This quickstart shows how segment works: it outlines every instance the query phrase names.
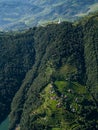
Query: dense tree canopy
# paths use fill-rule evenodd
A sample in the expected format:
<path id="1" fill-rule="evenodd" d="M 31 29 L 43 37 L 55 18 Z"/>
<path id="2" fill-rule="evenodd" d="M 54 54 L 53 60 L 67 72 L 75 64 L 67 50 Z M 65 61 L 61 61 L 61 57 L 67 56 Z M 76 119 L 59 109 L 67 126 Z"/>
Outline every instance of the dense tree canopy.
<path id="1" fill-rule="evenodd" d="M 13 33 L 9 34 L 5 33 L 0 35 L 0 99 L 0 122 L 9 114 L 11 104 L 10 123 L 10 130 L 14 130 L 18 126 L 22 130 L 62 130 L 66 129 L 81 130 L 88 130 L 92 129 L 97 130 L 98 128 L 98 92 L 97 94 L 98 86 L 98 24 L 98 13 L 87 17 L 77 23 L 63 22 L 60 24 L 50 24 L 44 27 L 36 27 L 20 33 Z"/>

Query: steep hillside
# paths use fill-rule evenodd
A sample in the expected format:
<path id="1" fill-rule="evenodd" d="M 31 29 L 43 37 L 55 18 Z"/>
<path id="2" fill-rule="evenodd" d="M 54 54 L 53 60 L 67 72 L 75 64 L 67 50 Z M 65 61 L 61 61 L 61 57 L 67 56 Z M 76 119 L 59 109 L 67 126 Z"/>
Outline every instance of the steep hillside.
<path id="1" fill-rule="evenodd" d="M 98 102 L 97 98 L 98 94 L 97 92 L 98 82 L 98 50 L 98 43 L 97 39 L 98 35 L 97 31 L 98 27 L 98 14 L 97 14 L 80 21 L 78 24 L 74 23 L 75 24 L 65 22 L 58 25 L 54 24 L 55 25 L 49 25 L 45 27 L 36 28 L 34 37 L 36 54 L 35 59 L 35 63 L 31 70 L 28 72 L 20 89 L 13 99 L 12 110 L 10 116 L 11 123 L 10 130 L 14 130 L 18 126 L 19 129 L 24 130 L 66 130 L 64 129 L 71 130 L 93 130 L 91 129 L 97 130 L 98 128 L 97 121 L 98 123 Z"/>
<path id="2" fill-rule="evenodd" d="M 66 22 L 56 26 L 58 25 L 50 25 L 46 27 L 38 28 L 36 29 L 34 37 L 35 41 L 35 49 L 36 55 L 35 60 L 35 64 L 33 67 L 33 69 L 28 72 L 24 81 L 20 89 L 16 95 L 13 102 L 12 107 L 13 109 L 10 117 L 15 119 L 15 122 L 14 119 L 12 123 L 11 129 L 17 125 L 15 124 L 19 124 L 20 120 L 21 119 L 21 120 L 23 127 L 22 129 L 32 129 L 30 125 L 29 127 L 28 121 L 29 123 L 29 114 L 34 108 L 36 109 L 42 102 L 39 98 L 39 94 L 45 87 L 50 81 L 56 78 L 60 78 L 60 76 L 55 75 L 58 69 L 62 66 L 66 64 L 65 69 L 69 68 L 70 71 L 66 72 L 67 73 L 64 77 L 64 78 L 61 77 L 61 80 L 65 79 L 69 79 L 78 81 L 82 83 L 83 83 L 85 78 L 83 80 L 82 76 L 84 77 L 85 74 L 84 59 L 82 55 L 83 51 L 82 44 L 82 39 L 77 40 L 73 38 L 77 37 L 75 33 L 72 32 L 76 31 L 77 32 L 75 28 L 73 27 L 71 23 L 66 23 Z M 22 113 L 23 110 L 23 118 L 21 118 L 20 117 Z M 82 36 L 81 31 L 80 34 L 76 34 Z M 72 72 L 70 69 L 71 65 L 72 67 Z M 61 70 L 61 75 L 62 77 L 62 71 L 63 67 Z"/>
<path id="3" fill-rule="evenodd" d="M 1 0 L 0 3 L 0 28 L 3 29 L 7 30 L 16 29 L 23 29 L 29 27 L 40 25 L 50 22 L 55 21 L 57 22 L 59 19 L 60 17 L 61 21 L 66 20 L 74 20 L 82 16 L 87 15 L 87 14 L 95 11 L 98 10 L 98 0 L 87 0 L 89 1 L 83 0 L 54 0 L 56 1 L 51 0 L 45 1 L 47 0 L 24 0 L 26 1 L 20 0 Z"/>
<path id="4" fill-rule="evenodd" d="M 91 91 L 93 96 L 95 96 L 97 100 L 98 93 L 97 95 L 98 87 L 98 15 L 95 17 L 90 19 L 86 24 L 84 28 L 85 28 L 85 33 L 86 35 L 84 36 L 85 48 L 85 54 L 86 68 L 87 76 L 88 76 L 87 80 L 87 84 L 89 91 Z"/>
<path id="5" fill-rule="evenodd" d="M 59 24 L 50 24 L 44 27 L 35 27 L 20 33 L 16 32 L 10 33 L 0 33 L 0 109 L 0 121 L 3 121 L 10 112 L 10 123 L 9 130 L 13 130 L 17 129 L 22 130 L 78 130 L 97 130 L 98 128 L 98 78 L 98 13 L 87 17 L 83 19 L 78 22 L 70 23 L 72 22 L 63 22 Z"/>
<path id="6" fill-rule="evenodd" d="M 10 105 L 13 97 L 19 88 L 19 87 L 22 83 L 22 81 L 24 78 L 26 73 L 32 66 L 34 62 L 34 57 L 35 53 L 33 47 L 33 39 L 28 38 L 28 36 L 25 37 L 25 35 L 21 36 L 23 35 L 16 36 L 5 34 L 1 34 L 0 37 L 0 114 L 0 122 L 7 116 L 10 111 Z"/>

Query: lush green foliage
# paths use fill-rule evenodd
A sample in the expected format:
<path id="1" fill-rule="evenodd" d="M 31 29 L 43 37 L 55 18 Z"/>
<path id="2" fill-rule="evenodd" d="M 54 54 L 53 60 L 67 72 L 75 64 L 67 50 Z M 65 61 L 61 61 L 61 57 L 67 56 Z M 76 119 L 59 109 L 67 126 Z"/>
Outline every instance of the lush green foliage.
<path id="1" fill-rule="evenodd" d="M 23 33 L 15 34 L 1 34 L 0 39 L 0 55 L 1 61 L 0 65 L 1 70 L 0 72 L 1 76 L 0 89 L 3 91 L 0 91 L 2 94 L 0 99 L 1 107 L 8 108 L 8 113 L 10 110 L 10 104 L 13 98 L 13 102 L 12 102 L 11 106 L 10 121 L 10 130 L 13 130 L 17 127 L 22 130 L 79 130 L 98 130 L 98 93 L 97 91 L 98 83 L 97 79 L 98 75 L 98 40 L 97 42 L 98 34 L 98 14 L 94 14 L 96 15 L 90 16 L 85 19 L 75 23 L 63 22 L 60 24 L 51 24 L 44 27 L 36 27 L 27 31 Z M 6 110 L 4 109 L 0 109 L 3 114 Z M 2 99 L 6 94 L 6 100 Z M 1 117 L 5 117 L 1 113 Z M 13 72 L 13 67 L 16 69 Z M 16 70 L 18 66 L 18 72 Z M 16 94 L 14 98 L 12 97 Z"/>
<path id="2" fill-rule="evenodd" d="M 0 121 L 1 123 L 2 119 L 6 117 L 10 111 L 10 104 L 12 100 L 13 97 L 19 88 L 21 84 L 23 79 L 24 79 L 26 73 L 30 68 L 33 65 L 34 61 L 34 56 L 35 54 L 34 49 L 32 45 L 33 43 L 33 39 L 28 38 L 27 34 L 26 37 L 21 35 L 22 36 L 12 36 L 5 34 L 7 35 L 1 35 L 0 38 L 0 72 L 0 113 L 1 113 L 0 117 Z"/>

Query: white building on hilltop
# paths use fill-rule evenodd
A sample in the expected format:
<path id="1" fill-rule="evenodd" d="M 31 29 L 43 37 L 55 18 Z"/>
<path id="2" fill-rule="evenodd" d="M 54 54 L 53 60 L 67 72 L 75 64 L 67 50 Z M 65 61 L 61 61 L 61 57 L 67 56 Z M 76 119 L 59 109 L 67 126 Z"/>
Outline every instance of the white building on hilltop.
<path id="1" fill-rule="evenodd" d="M 58 24 L 62 23 L 61 22 L 61 20 L 59 18 Z"/>

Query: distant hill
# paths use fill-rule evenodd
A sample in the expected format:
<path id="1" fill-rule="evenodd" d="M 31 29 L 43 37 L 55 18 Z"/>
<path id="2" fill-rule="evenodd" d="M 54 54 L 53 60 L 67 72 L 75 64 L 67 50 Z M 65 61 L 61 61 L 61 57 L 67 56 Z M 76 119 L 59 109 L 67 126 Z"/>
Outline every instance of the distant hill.
<path id="1" fill-rule="evenodd" d="M 87 15 L 87 14 L 95 11 L 98 10 L 98 0 L 54 0 L 56 1 L 51 0 L 45 1 L 47 0 L 24 0 L 1 0 L 0 3 L 0 30 L 13 30 L 22 29 L 35 26 L 44 24 L 46 23 L 55 21 L 56 23 L 59 19 L 60 17 L 61 21 L 66 20 L 70 20 L 72 21 L 82 16 Z"/>

